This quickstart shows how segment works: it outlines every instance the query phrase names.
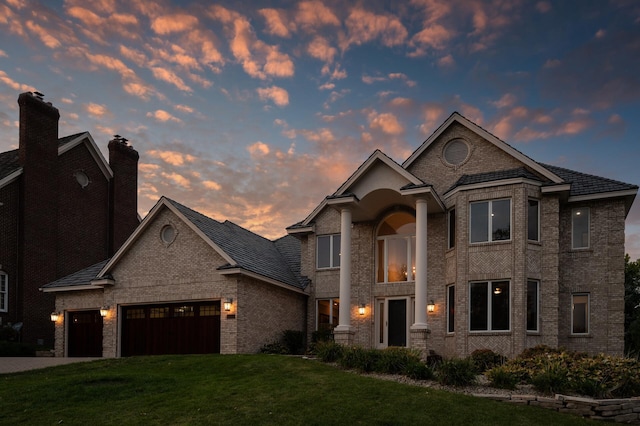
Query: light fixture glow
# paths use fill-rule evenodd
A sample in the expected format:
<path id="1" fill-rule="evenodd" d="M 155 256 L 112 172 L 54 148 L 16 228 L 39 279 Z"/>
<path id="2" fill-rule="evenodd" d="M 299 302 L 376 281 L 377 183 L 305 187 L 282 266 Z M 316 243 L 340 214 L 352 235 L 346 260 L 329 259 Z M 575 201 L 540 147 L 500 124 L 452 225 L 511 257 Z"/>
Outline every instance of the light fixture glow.
<path id="1" fill-rule="evenodd" d="M 359 315 L 361 315 L 361 316 L 365 315 L 366 307 L 366 305 L 364 304 L 360 304 L 358 310 Z"/>
<path id="2" fill-rule="evenodd" d="M 229 299 L 227 299 L 224 303 L 224 310 L 227 312 L 231 311 L 231 308 L 233 303 L 233 299 L 231 298 Z"/>
<path id="3" fill-rule="evenodd" d="M 428 305 L 427 303 L 427 312 L 431 313 L 435 312 L 435 303 L 432 299 Z"/>
<path id="4" fill-rule="evenodd" d="M 50 314 L 50 318 L 52 322 L 57 322 L 57 321 L 59 318 L 60 314 L 57 312 L 53 312 Z"/>
<path id="5" fill-rule="evenodd" d="M 99 311 L 100 311 L 100 316 L 104 318 L 105 317 L 108 315 L 109 310 L 109 306 L 102 306 Z"/>

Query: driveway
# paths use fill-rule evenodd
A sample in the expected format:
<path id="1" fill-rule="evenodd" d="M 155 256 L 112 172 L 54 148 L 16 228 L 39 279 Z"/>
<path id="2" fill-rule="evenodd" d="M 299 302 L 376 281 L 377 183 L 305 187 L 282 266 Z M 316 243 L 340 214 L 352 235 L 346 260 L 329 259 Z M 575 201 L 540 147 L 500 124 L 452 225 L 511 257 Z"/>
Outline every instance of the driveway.
<path id="1" fill-rule="evenodd" d="M 80 362 L 84 362 L 96 360 L 102 358 L 84 358 L 54 357 L 0 357 L 0 374 L 4 374 L 17 372 L 44 368 L 54 366 Z"/>

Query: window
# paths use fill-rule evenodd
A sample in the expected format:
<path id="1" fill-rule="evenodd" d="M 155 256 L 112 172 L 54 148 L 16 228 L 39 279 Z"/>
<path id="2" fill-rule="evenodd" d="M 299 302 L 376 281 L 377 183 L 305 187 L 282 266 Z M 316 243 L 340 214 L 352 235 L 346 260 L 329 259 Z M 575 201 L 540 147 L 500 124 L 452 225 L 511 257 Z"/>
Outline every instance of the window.
<path id="1" fill-rule="evenodd" d="M 0 272 L 0 312 L 8 312 L 8 276 L 5 272 Z"/>
<path id="2" fill-rule="evenodd" d="M 443 150 L 443 156 L 446 162 L 450 165 L 455 166 L 460 165 L 466 161 L 469 155 L 469 147 L 465 141 L 461 139 L 455 139 L 448 142 L 445 146 Z"/>
<path id="3" fill-rule="evenodd" d="M 528 207 L 527 224 L 528 228 L 527 230 L 528 240 L 533 241 L 539 241 L 539 200 L 528 199 Z"/>
<path id="4" fill-rule="evenodd" d="M 339 299 L 321 299 L 317 300 L 317 331 L 329 331 L 334 329 L 339 324 Z"/>
<path id="5" fill-rule="evenodd" d="M 470 283 L 470 331 L 508 331 L 510 328 L 510 306 L 509 285 L 509 281 L 495 281 L 493 282 L 478 282 Z"/>
<path id="6" fill-rule="evenodd" d="M 590 224 L 590 211 L 588 207 L 572 209 L 572 248 L 576 249 L 583 248 L 588 248 L 590 244 L 589 230 Z"/>
<path id="7" fill-rule="evenodd" d="M 171 225 L 165 225 L 161 230 L 161 237 L 162 241 L 166 244 L 170 244 L 175 240 L 176 236 L 177 233 L 175 228 Z"/>
<path id="8" fill-rule="evenodd" d="M 377 245 L 377 282 L 392 282 L 411 281 L 415 280 L 415 253 L 416 243 L 415 234 L 416 230 L 415 217 L 408 213 L 402 212 L 392 214 L 383 221 L 378 230 Z"/>
<path id="9" fill-rule="evenodd" d="M 447 287 L 447 332 L 452 334 L 455 330 L 455 285 L 451 285 Z"/>
<path id="10" fill-rule="evenodd" d="M 589 294 L 572 294 L 572 334 L 589 334 Z"/>
<path id="11" fill-rule="evenodd" d="M 455 247 L 455 243 L 456 235 L 455 231 L 456 229 L 456 220 L 455 209 L 451 209 L 448 214 L 448 248 L 450 249 Z"/>
<path id="12" fill-rule="evenodd" d="M 511 206 L 511 199 L 497 200 L 471 203 L 470 214 L 470 235 L 471 243 L 488 242 L 492 241 L 509 240 L 510 236 Z"/>
<path id="13" fill-rule="evenodd" d="M 538 316 L 539 308 L 539 282 L 537 281 L 531 280 L 527 282 L 527 303 L 526 330 L 529 332 L 539 332 L 539 314 Z"/>
<path id="14" fill-rule="evenodd" d="M 336 268 L 340 266 L 340 247 L 341 241 L 340 234 L 336 234 L 332 235 L 317 236 L 317 269 L 326 268 Z"/>

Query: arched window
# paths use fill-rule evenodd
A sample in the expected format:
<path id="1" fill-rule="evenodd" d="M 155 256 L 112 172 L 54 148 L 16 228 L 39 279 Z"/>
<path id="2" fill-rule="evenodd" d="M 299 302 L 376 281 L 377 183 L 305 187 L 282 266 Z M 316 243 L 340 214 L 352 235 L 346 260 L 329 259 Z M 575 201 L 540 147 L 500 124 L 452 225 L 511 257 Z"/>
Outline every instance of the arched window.
<path id="1" fill-rule="evenodd" d="M 8 275 L 4 272 L 0 271 L 0 312 L 8 312 Z"/>
<path id="2" fill-rule="evenodd" d="M 398 212 L 387 216 L 380 225 L 377 234 L 377 282 L 390 282 L 415 281 L 415 263 L 416 231 L 415 216 L 406 212 Z"/>

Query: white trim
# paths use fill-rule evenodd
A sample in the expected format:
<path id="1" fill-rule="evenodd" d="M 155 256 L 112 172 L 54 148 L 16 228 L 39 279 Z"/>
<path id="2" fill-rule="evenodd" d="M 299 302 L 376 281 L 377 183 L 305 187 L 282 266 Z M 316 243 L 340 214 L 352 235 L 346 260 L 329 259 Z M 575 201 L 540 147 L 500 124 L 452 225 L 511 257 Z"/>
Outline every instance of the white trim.
<path id="1" fill-rule="evenodd" d="M 114 279 L 106 278 L 100 278 L 92 280 L 90 282 L 92 286 L 102 287 L 107 286 L 112 286 L 116 283 Z"/>
<path id="2" fill-rule="evenodd" d="M 314 231 L 314 226 L 306 226 L 304 227 L 299 227 L 288 229 L 287 230 L 288 235 L 301 234 L 313 233 Z"/>
<path id="3" fill-rule="evenodd" d="M 0 189 L 16 180 L 23 172 L 23 168 L 21 167 L 8 175 L 4 178 L 0 180 Z"/>
<path id="4" fill-rule="evenodd" d="M 595 200 L 610 198 L 630 196 L 634 196 L 637 195 L 638 189 L 629 190 L 610 192 L 584 195 L 576 196 L 571 196 L 568 198 L 568 202 L 577 202 Z"/>
<path id="5" fill-rule="evenodd" d="M 356 196 L 352 195 L 348 196 L 346 196 L 334 198 L 327 198 L 327 205 L 335 206 L 336 205 L 348 204 L 355 203 L 359 201 Z"/>
<path id="6" fill-rule="evenodd" d="M 406 169 L 448 128 L 455 122 L 459 123 L 505 152 L 531 168 L 551 180 L 556 183 L 560 183 L 564 182 L 561 178 L 498 138 L 467 119 L 456 112 L 454 112 L 410 157 L 401 166 Z"/>
<path id="7" fill-rule="evenodd" d="M 303 290 L 295 287 L 281 282 L 277 280 L 270 278 L 264 276 L 247 270 L 240 267 L 235 267 L 219 270 L 217 271 L 222 275 L 242 275 L 262 281 L 271 284 L 275 285 L 282 288 L 290 290 L 303 295 L 309 295 Z"/>
<path id="8" fill-rule="evenodd" d="M 340 243 L 337 248 L 334 242 L 336 236 L 341 237 L 341 233 L 335 233 L 331 234 L 316 235 L 316 260 L 315 269 L 318 270 L 339 269 L 340 265 L 333 265 L 334 254 L 337 249 L 338 255 L 338 261 L 340 261 L 340 255 L 341 257 L 340 248 Z M 329 238 L 329 266 L 319 266 L 319 254 L 320 256 L 319 243 L 321 238 Z"/>
<path id="9" fill-rule="evenodd" d="M 550 193 L 561 192 L 570 191 L 571 187 L 571 184 L 560 184 L 556 185 L 544 186 L 541 187 L 541 191 L 543 194 Z"/>
<path id="10" fill-rule="evenodd" d="M 58 148 L 58 156 L 59 156 L 79 145 L 84 142 L 93 158 L 96 163 L 103 173 L 106 179 L 108 180 L 112 179 L 114 175 L 112 170 L 99 149 L 89 132 L 85 132 L 80 134 L 72 140 L 66 143 Z"/>
<path id="11" fill-rule="evenodd" d="M 536 186 L 540 186 L 543 184 L 541 182 L 532 180 L 527 178 L 523 178 L 512 178 L 508 179 L 496 180 L 486 182 L 463 185 L 458 186 L 444 194 L 444 198 L 446 199 L 460 191 L 464 191 L 488 188 L 506 185 L 523 184 L 530 184 Z"/>
<path id="12" fill-rule="evenodd" d="M 99 286 L 89 285 L 74 285 L 72 286 L 62 286 L 49 288 L 45 288 L 41 287 L 39 290 L 45 293 L 63 292 L 81 290 L 103 290 L 103 288 Z"/>

